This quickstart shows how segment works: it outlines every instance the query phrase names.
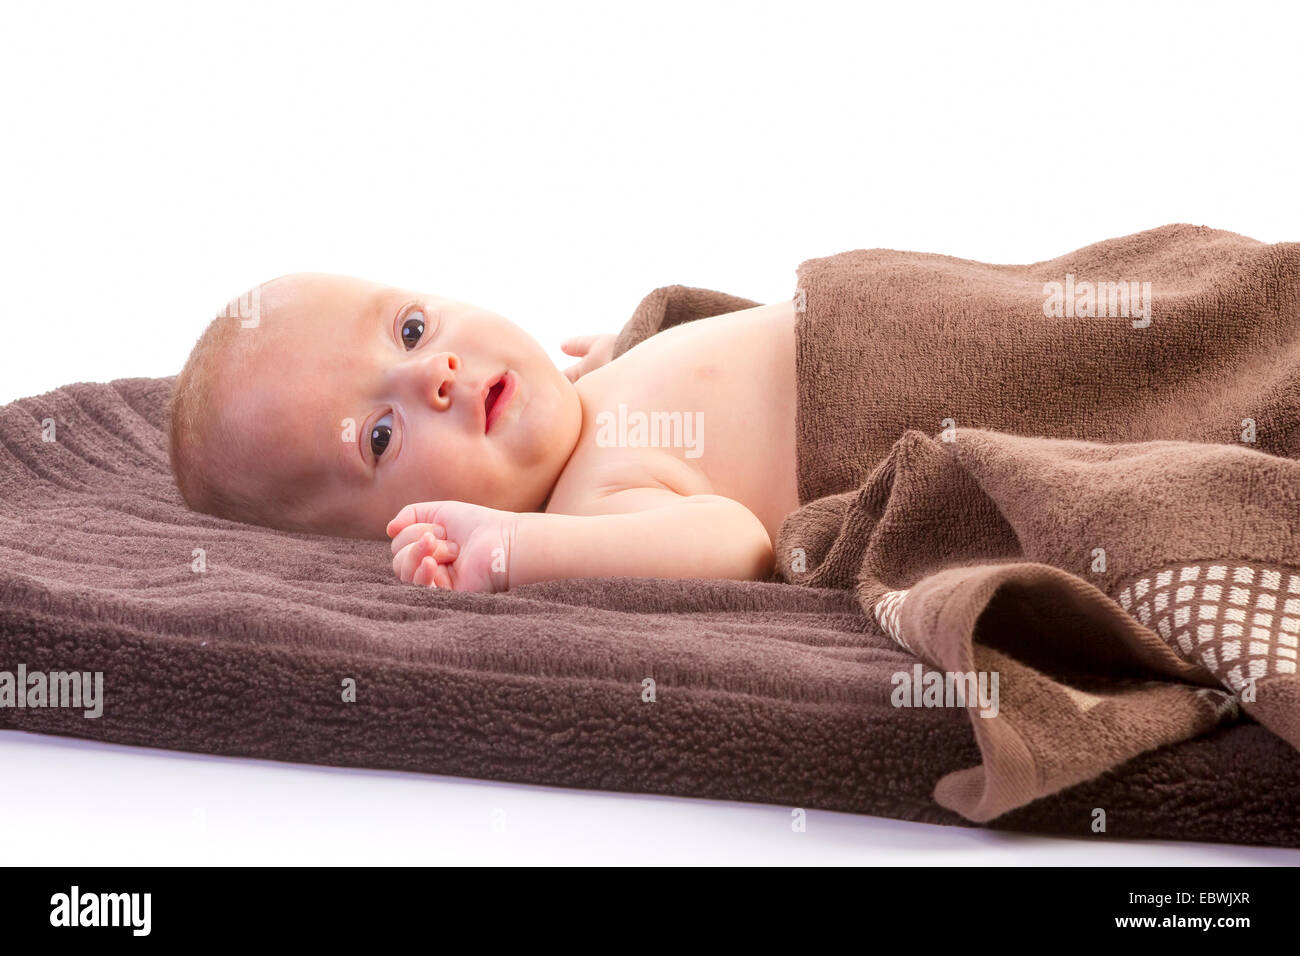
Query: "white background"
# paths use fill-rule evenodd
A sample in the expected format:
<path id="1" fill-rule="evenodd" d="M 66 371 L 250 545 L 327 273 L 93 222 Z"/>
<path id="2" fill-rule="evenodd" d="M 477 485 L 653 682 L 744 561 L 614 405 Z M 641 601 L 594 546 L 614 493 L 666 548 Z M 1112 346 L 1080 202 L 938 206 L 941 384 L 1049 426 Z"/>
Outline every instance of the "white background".
<path id="1" fill-rule="evenodd" d="M 1101 239 L 1181 220 L 1233 230 L 1265 241 L 1300 240 L 1297 11 L 1286 3 L 715 3 L 298 3 L 266 2 L 77 4 L 4 0 L 0 27 L 0 402 L 77 381 L 175 374 L 207 320 L 235 295 L 270 277 L 299 270 L 343 272 L 474 302 L 509 316 L 554 351 L 567 334 L 618 330 L 645 292 L 672 283 L 711 287 L 765 302 L 790 297 L 799 261 L 852 248 L 886 246 L 1000 262 L 1039 261 Z M 518 858 L 616 858 L 629 847 L 670 846 L 673 860 L 765 858 L 771 808 L 601 795 L 161 755 L 0 734 L 0 758 L 38 788 L 103 777 L 80 801 L 0 787 L 0 847 L 9 861 L 51 850 L 49 827 L 13 828 L 14 820 L 62 824 L 70 836 L 111 820 L 122 836 L 101 835 L 102 861 L 281 859 L 294 847 L 331 846 L 369 826 L 400 842 L 432 794 L 476 793 L 496 807 L 506 796 L 585 823 L 554 824 Z M 1001 851 L 969 834 L 826 814 L 838 823 L 798 851 L 824 860 L 935 860 L 915 850 L 929 841 L 991 861 L 1046 859 Z M 472 837 L 446 844 L 463 859 L 497 859 L 503 851 Z M 1023 841 L 1061 859 L 1080 852 L 1078 842 Z M 148 787 L 176 798 L 175 805 L 131 799 Z M 96 808 L 97 793 L 114 793 L 111 816 Z M 299 800 L 320 800 L 321 812 L 298 814 Z"/>
<path id="2" fill-rule="evenodd" d="M 702 285 L 765 302 L 790 297 L 799 261 L 852 248 L 886 246 L 1001 262 L 1038 262 L 1094 241 L 1182 220 L 1274 241 L 1300 239 L 1297 7 L 1250 3 L 778 3 L 274 3 L 4 3 L 0 11 L 0 122 L 3 205 L 0 209 L 0 401 L 78 381 L 176 373 L 206 321 L 248 286 L 290 271 L 338 271 L 473 302 L 507 315 L 553 349 L 569 333 L 619 329 L 643 294 L 664 284 Z"/>

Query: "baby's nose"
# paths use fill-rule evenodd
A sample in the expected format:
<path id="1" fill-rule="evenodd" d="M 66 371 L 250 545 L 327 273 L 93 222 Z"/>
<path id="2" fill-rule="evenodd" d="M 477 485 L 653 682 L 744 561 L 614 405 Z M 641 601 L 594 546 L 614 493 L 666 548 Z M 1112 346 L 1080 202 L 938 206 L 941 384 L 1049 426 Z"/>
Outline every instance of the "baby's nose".
<path id="1" fill-rule="evenodd" d="M 441 352 L 426 358 L 422 372 L 422 380 L 419 386 L 430 406 L 441 411 L 450 408 L 452 391 L 458 372 L 461 367 L 461 359 L 453 352 Z"/>

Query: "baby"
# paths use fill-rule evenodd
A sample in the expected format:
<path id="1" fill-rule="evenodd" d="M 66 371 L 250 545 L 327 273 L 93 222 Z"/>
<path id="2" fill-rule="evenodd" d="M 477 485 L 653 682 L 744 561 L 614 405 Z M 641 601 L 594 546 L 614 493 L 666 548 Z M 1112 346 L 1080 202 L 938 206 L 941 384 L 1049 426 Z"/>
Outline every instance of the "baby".
<path id="1" fill-rule="evenodd" d="M 796 479 L 795 305 L 790 300 L 690 322 L 655 334 L 610 362 L 612 335 L 569 340 L 563 350 L 582 359 L 566 372 L 557 368 L 534 339 L 502 316 L 463 302 L 340 276 L 295 273 L 257 287 L 255 313 L 218 317 L 204 332 L 179 376 L 171 406 L 170 460 L 183 498 L 195 510 L 287 530 L 391 540 L 394 571 L 403 581 L 426 587 L 490 591 L 551 579 L 591 576 L 763 579 L 773 571 L 773 543 L 784 517 L 799 506 Z"/>

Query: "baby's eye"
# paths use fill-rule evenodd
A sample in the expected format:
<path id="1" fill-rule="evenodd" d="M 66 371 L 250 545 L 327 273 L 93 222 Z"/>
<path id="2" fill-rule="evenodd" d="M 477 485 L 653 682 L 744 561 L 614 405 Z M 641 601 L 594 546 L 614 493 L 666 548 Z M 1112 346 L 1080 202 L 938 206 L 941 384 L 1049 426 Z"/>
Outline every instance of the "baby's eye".
<path id="1" fill-rule="evenodd" d="M 392 414 L 389 413 L 376 422 L 371 431 L 370 436 L 371 450 L 377 460 L 381 456 L 392 438 Z"/>
<path id="2" fill-rule="evenodd" d="M 409 351 L 417 345 L 425 330 L 425 318 L 423 313 L 417 310 L 409 314 L 403 323 L 401 331 L 402 338 L 405 348 Z"/>

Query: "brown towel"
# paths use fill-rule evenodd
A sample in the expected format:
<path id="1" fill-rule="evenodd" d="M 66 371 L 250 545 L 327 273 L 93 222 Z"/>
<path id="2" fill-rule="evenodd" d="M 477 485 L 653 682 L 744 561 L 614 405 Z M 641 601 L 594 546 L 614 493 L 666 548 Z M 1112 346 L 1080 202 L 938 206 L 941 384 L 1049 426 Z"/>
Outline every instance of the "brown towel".
<path id="1" fill-rule="evenodd" d="M 917 662 L 865 615 L 851 591 L 750 582 L 612 579 L 548 582 L 493 596 L 412 589 L 393 579 L 384 544 L 278 532 L 193 513 L 183 506 L 167 468 L 165 410 L 171 379 L 128 379 L 105 384 L 79 383 L 0 407 L 0 671 L 103 671 L 103 715 L 90 720 L 74 709 L 0 707 L 0 727 L 128 744 L 342 766 L 385 768 L 532 783 L 762 802 L 787 821 L 791 807 L 813 807 L 964 826 L 972 822 L 933 801 L 935 783 L 982 760 L 965 712 L 944 708 L 900 709 L 891 705 L 891 677 Z M 1300 846 L 1300 764 L 1291 748 L 1258 724 L 1243 721 L 1191 740 L 1150 751 L 1091 779 L 1003 814 L 986 826 L 1002 830 L 1093 836 L 1094 808 L 1107 808 L 1106 837 L 1197 840 Z M 660 290 L 637 310 L 647 329 L 678 295 Z M 701 295 L 725 312 L 755 304 L 718 294 Z M 356 702 L 343 700 L 344 680 L 356 680 Z M 510 812 L 508 790 L 492 799 Z"/>
<path id="2" fill-rule="evenodd" d="M 1237 716 L 1238 705 L 1271 730 L 1300 749 L 1300 677 L 1296 676 L 1300 608 L 1300 462 L 1237 447 L 1176 442 L 1109 444 L 1030 438 L 974 429 L 944 443 L 910 430 L 862 489 L 802 508 L 787 519 L 776 544 L 791 582 L 852 589 L 890 637 L 945 675 L 977 675 L 997 691 L 993 708 L 966 693 L 931 700 L 966 709 L 983 756 L 983 765 L 946 776 L 935 789 L 937 802 L 979 822 L 1096 775 L 1144 751 L 1193 737 Z"/>
<path id="3" fill-rule="evenodd" d="M 985 762 L 940 781 L 935 798 L 972 820 L 983 821 L 1104 771 L 1144 751 L 1197 735 L 1238 713 L 1235 694 L 1248 689 L 1245 711 L 1300 747 L 1300 684 L 1294 674 L 1300 619 L 1299 465 L 1286 458 L 1300 449 L 1300 245 L 1265 245 L 1231 233 L 1177 224 L 1101 243 L 1034 266 L 997 266 L 927 254 L 864 249 L 804 262 L 797 271 L 799 510 L 788 518 L 777 543 L 779 573 L 790 582 L 851 589 L 886 632 L 942 673 L 999 673 L 1006 696 L 996 717 L 967 707 Z M 677 323 L 754 304 L 679 286 L 648 295 L 619 338 L 619 353 L 654 330 L 659 313 Z"/>
<path id="4" fill-rule="evenodd" d="M 860 486 L 907 429 L 937 434 L 950 420 L 957 429 L 982 428 L 1022 435 L 1118 442 L 1158 439 L 1242 443 L 1244 434 L 1258 450 L 1297 458 L 1300 442 L 1300 243 L 1265 244 L 1233 233 L 1190 225 L 1172 225 L 1094 244 L 1055 259 L 1030 265 L 994 265 L 925 253 L 862 249 L 805 261 L 796 269 L 798 410 L 799 491 L 802 504 Z M 646 296 L 617 339 L 615 356 L 661 328 L 758 304 L 706 289 L 670 285 Z M 1053 317 L 1049 282 L 1075 293 Z M 1121 302 L 1119 285 L 1138 293 Z M 1137 313 L 1149 304 L 1150 322 Z"/>

